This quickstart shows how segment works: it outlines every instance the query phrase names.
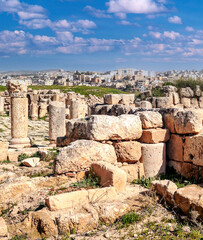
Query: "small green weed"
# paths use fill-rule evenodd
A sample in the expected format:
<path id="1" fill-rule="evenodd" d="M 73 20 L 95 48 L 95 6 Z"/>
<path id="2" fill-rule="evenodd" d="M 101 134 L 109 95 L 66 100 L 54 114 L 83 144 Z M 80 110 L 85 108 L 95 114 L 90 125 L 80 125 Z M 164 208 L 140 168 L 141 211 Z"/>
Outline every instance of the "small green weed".
<path id="1" fill-rule="evenodd" d="M 180 175 L 181 174 L 176 173 L 174 169 L 170 168 L 168 168 L 166 172 L 166 174 L 163 174 L 159 176 L 151 178 L 145 178 L 144 176 L 140 179 L 136 179 L 132 181 L 132 184 L 138 184 L 144 187 L 149 189 L 151 185 L 151 182 L 155 180 L 170 180 L 174 182 L 176 184 L 178 188 L 181 188 L 185 186 L 193 184 L 197 184 L 199 182 L 194 179 L 191 179 L 189 180 Z"/>
<path id="2" fill-rule="evenodd" d="M 123 215 L 123 217 L 122 215 L 118 221 L 118 229 L 119 229 L 123 228 L 128 227 L 132 224 L 139 221 L 139 215 L 137 214 L 133 211 L 134 212 L 130 212 L 128 213 Z"/>
<path id="3" fill-rule="evenodd" d="M 87 188 L 91 187 L 95 188 L 100 186 L 100 178 L 97 176 L 91 171 L 90 172 L 82 181 L 81 181 L 74 183 L 70 184 L 71 187 L 80 188 Z"/>
<path id="4" fill-rule="evenodd" d="M 163 89 L 159 88 L 154 88 L 152 91 L 153 98 L 154 97 L 164 97 L 164 94 Z"/>
<path id="5" fill-rule="evenodd" d="M 3 164 L 11 163 L 11 161 L 7 159 L 8 160 L 1 161 L 0 163 Z"/>
<path id="6" fill-rule="evenodd" d="M 23 235 L 19 235 L 21 236 L 17 235 L 11 238 L 11 240 L 26 240 L 27 238 L 27 234 Z"/>

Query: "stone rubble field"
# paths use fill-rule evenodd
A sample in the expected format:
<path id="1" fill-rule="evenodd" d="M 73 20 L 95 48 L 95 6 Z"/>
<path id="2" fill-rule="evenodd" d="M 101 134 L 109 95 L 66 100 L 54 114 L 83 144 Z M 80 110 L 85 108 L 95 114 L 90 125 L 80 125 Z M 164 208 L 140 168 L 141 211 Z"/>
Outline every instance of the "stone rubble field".
<path id="1" fill-rule="evenodd" d="M 156 100 L 156 109 L 135 107 L 133 94 L 127 95 L 105 95 L 103 103 L 88 105 L 86 99 L 73 93 L 62 94 L 46 91 L 42 93 L 27 91 L 22 85 L 8 84 L 8 90 L 11 107 L 11 117 L 6 116 L 4 110 L 10 108 L 9 101 L 4 107 L 4 97 L 2 103 L 3 109 L 0 121 L 0 239 L 11 239 L 15 240 L 34 239 L 128 239 L 197 239 L 201 240 L 203 236 L 203 112 L 200 105 L 202 98 L 200 89 L 195 93 L 198 109 L 184 109 L 179 107 L 180 98 L 174 87 L 166 88 L 166 97 Z M 181 93 L 182 98 L 187 98 L 192 104 L 194 95 L 186 88 Z M 169 100 L 178 106 L 170 108 L 166 105 Z M 139 103 L 149 107 L 149 103 L 143 102 Z M 29 108 L 32 120 L 28 120 Z M 41 99 L 41 95 L 49 97 Z M 47 107 L 49 101 L 49 112 Z M 190 95 L 186 96 L 189 91 Z"/>

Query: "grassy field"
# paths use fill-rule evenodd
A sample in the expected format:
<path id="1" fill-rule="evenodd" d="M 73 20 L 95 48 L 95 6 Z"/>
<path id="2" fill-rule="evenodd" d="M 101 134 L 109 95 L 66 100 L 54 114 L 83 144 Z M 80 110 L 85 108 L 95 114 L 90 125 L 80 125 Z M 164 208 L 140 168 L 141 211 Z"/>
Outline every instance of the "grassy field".
<path id="1" fill-rule="evenodd" d="M 102 97 L 105 94 L 127 94 L 127 92 L 126 92 L 111 88 L 96 87 L 80 86 L 75 86 L 71 87 L 63 86 L 54 85 L 50 86 L 30 86 L 28 87 L 34 90 L 44 90 L 59 89 L 64 92 L 73 92 L 78 93 L 87 97 L 91 94 L 92 95 L 94 95 L 98 97 Z"/>

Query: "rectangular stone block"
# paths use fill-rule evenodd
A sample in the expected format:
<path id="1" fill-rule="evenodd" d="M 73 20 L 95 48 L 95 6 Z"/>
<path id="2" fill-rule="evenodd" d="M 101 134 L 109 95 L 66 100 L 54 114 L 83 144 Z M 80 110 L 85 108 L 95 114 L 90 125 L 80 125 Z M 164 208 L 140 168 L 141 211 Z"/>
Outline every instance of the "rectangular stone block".
<path id="1" fill-rule="evenodd" d="M 183 213 L 190 216 L 192 211 L 197 211 L 199 215 L 198 218 L 198 219 L 202 219 L 203 217 L 203 185 L 191 185 L 184 187 L 177 190 L 174 195 L 175 199 L 175 202 L 180 209 L 181 209 Z"/>
<path id="2" fill-rule="evenodd" d="M 181 135 L 171 134 L 171 137 L 168 143 L 167 144 L 167 155 L 169 159 L 179 161 L 183 161 L 183 147 L 184 137 L 180 136 Z"/>
<path id="3" fill-rule="evenodd" d="M 201 166 L 203 166 L 203 134 L 198 134 L 198 135 L 187 137 L 185 138 L 184 149 L 184 161 L 187 162 L 191 162 L 196 165 Z"/>
<path id="4" fill-rule="evenodd" d="M 151 129 L 143 130 L 142 136 L 139 141 L 143 143 L 149 143 L 154 144 L 162 142 L 167 142 L 170 138 L 170 133 L 168 129 L 160 129 L 156 128 L 158 129 Z"/>
<path id="5" fill-rule="evenodd" d="M 69 139 L 84 139 L 100 141 L 111 140 L 135 140 L 140 138 L 142 134 L 142 125 L 139 116 L 128 114 L 130 115 L 124 114 L 118 117 L 102 115 L 94 115 L 84 120 L 78 121 L 79 120 L 73 121 L 69 121 L 66 125 L 66 137 Z"/>
<path id="6" fill-rule="evenodd" d="M 107 94 L 103 96 L 104 100 L 105 105 L 106 104 L 113 105 L 119 104 L 130 105 L 134 104 L 135 95 L 133 94 Z"/>
<path id="7" fill-rule="evenodd" d="M 111 164 L 103 162 L 96 162 L 98 163 L 93 163 L 91 166 L 92 169 L 95 174 L 100 177 L 100 182 L 101 186 L 106 187 L 112 186 L 115 187 L 116 191 L 121 192 L 125 190 L 126 186 L 127 177 L 125 172 L 117 167 Z"/>
<path id="8" fill-rule="evenodd" d="M 117 161 L 120 162 L 135 163 L 139 161 L 141 157 L 141 143 L 134 141 L 129 141 L 125 142 L 115 143 L 114 145 L 117 157 Z"/>
<path id="9" fill-rule="evenodd" d="M 8 152 L 8 147 L 9 143 L 7 142 L 0 142 L 0 161 L 6 161 L 7 160 Z"/>
<path id="10" fill-rule="evenodd" d="M 106 188 L 102 188 L 86 190 L 82 190 L 71 192 L 69 192 L 61 194 L 48 197 L 45 201 L 50 211 L 54 211 L 66 209 L 71 209 L 75 208 L 77 209 L 81 208 L 90 203 L 96 203 L 102 201 L 112 200 L 117 198 L 117 194 L 114 187 L 108 187 Z"/>
<path id="11" fill-rule="evenodd" d="M 181 103 L 183 104 L 184 108 L 190 108 L 191 107 L 191 103 L 190 98 L 181 98 Z"/>
<path id="12" fill-rule="evenodd" d="M 127 181 L 130 182 L 131 182 L 136 179 L 141 179 L 144 174 L 144 168 L 143 163 L 138 163 L 140 162 L 133 164 L 129 164 L 126 166 L 122 166 L 121 169 L 126 172 L 127 176 Z"/>
<path id="13" fill-rule="evenodd" d="M 50 197 L 46 199 L 46 204 L 48 207 L 50 211 L 54 211 L 64 209 L 72 208 L 88 204 L 88 191 L 86 190 L 79 190 L 81 191 L 77 191 L 65 193 L 53 196 L 50 196 Z"/>

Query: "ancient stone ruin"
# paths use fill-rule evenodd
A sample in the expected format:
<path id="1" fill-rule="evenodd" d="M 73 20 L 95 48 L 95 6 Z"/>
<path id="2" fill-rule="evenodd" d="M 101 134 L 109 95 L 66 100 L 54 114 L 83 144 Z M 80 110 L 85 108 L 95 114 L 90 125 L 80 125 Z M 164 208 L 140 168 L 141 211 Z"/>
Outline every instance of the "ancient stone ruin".
<path id="1" fill-rule="evenodd" d="M 0 143 L 0 209 L 3 217 L 6 209 L 7 218 L 0 217 L 0 238 L 7 238 L 24 233 L 31 239 L 39 239 L 46 237 L 57 239 L 64 234 L 70 234 L 73 230 L 77 233 L 84 233 L 97 228 L 100 222 L 111 224 L 117 219 L 130 211 L 138 210 L 137 202 L 144 204 L 149 199 L 148 190 L 136 184 L 132 185 L 132 181 L 153 178 L 165 174 L 168 169 L 173 169 L 185 179 L 193 179 L 199 184 L 178 188 L 176 184 L 168 180 L 160 180 L 152 181 L 151 188 L 169 204 L 179 209 L 184 214 L 191 218 L 191 210 L 196 212 L 198 221 L 203 218 L 203 161 L 203 109 L 202 102 L 203 94 L 198 87 L 195 93 L 188 88 L 182 89 L 178 95 L 176 88 L 171 86 L 164 87 L 165 97 L 158 99 L 151 98 L 149 93 L 145 94 L 145 101 L 141 99 L 138 101 L 133 94 L 106 95 L 101 99 L 92 97 L 88 99 L 78 94 L 72 93 L 61 93 L 57 91 L 27 91 L 25 86 L 11 84 L 7 85 L 8 91 L 0 97 L 0 113 L 9 112 L 11 120 L 11 139 Z M 49 131 L 46 143 L 33 145 L 28 132 L 28 115 L 31 122 L 49 122 Z M 73 188 L 91 174 L 99 179 L 99 187 Z M 25 214 L 19 214 L 26 210 Z"/>

